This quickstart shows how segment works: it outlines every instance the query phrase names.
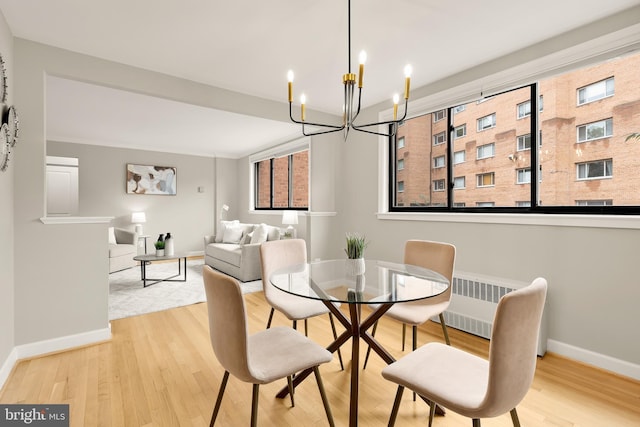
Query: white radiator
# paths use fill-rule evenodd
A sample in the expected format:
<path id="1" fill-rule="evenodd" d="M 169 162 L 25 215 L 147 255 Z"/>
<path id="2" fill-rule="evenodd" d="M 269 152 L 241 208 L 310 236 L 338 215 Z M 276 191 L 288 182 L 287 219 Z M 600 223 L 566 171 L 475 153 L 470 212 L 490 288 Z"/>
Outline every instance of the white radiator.
<path id="1" fill-rule="evenodd" d="M 444 315 L 447 326 L 489 339 L 491 335 L 492 322 L 499 299 L 507 293 L 526 286 L 531 283 L 522 282 L 509 279 L 479 275 L 456 270 L 454 273 L 451 304 Z M 542 357 L 545 353 L 547 346 L 547 334 L 546 303 L 545 303 L 538 342 L 537 354 Z M 437 315 L 432 320 L 439 322 Z"/>

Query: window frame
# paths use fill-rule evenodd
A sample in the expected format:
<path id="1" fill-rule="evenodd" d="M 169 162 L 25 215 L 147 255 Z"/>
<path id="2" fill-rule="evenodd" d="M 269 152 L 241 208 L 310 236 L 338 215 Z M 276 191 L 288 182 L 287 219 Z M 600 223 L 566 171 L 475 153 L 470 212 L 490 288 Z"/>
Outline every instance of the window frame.
<path id="1" fill-rule="evenodd" d="M 593 102 L 615 96 L 615 80 L 614 75 L 605 79 L 600 80 L 578 88 L 576 90 L 576 106 L 581 106 L 589 104 Z M 604 93 L 600 96 L 599 94 L 596 98 L 586 99 L 582 102 L 581 101 L 580 92 L 589 88 L 597 86 L 601 84 L 604 85 Z M 607 82 L 612 81 L 612 91 L 610 94 L 608 91 L 608 86 Z"/>

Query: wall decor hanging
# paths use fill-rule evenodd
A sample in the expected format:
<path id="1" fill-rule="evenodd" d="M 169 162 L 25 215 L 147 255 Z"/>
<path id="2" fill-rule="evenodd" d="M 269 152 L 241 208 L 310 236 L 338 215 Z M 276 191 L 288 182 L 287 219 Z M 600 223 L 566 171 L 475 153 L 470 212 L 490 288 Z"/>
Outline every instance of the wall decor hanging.
<path id="1" fill-rule="evenodd" d="M 156 166 L 133 164 L 127 164 L 126 179 L 126 194 L 168 195 L 176 195 L 177 191 L 177 168 L 165 166 Z"/>

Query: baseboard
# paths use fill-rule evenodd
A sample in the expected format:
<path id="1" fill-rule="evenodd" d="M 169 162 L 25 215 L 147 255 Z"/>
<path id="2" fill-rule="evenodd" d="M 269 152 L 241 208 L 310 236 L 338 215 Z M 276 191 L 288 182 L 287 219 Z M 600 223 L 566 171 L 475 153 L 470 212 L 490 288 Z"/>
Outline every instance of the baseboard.
<path id="1" fill-rule="evenodd" d="M 0 369 L 0 391 L 1 391 L 6 381 L 11 373 L 14 366 L 18 359 L 17 351 L 15 347 L 14 347 Z"/>
<path id="2" fill-rule="evenodd" d="M 584 349 L 550 339 L 547 340 L 547 350 L 556 354 L 600 368 L 609 371 L 640 381 L 640 365 L 636 364 Z"/>
<path id="3" fill-rule="evenodd" d="M 0 389 L 1 389 L 11 372 L 16 362 L 22 359 L 68 350 L 76 347 L 80 347 L 104 341 L 111 340 L 111 330 L 110 326 L 106 328 L 42 341 L 27 344 L 14 347 L 9 356 L 0 369 Z"/>

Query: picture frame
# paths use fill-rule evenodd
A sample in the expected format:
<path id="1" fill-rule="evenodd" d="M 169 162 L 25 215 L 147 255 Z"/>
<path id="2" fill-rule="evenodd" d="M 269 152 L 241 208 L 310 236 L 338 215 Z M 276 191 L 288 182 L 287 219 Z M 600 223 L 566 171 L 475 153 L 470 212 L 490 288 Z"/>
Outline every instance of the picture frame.
<path id="1" fill-rule="evenodd" d="M 177 195 L 177 168 L 170 166 L 162 166 L 135 164 L 129 163 L 126 167 L 126 193 L 140 195 Z"/>

